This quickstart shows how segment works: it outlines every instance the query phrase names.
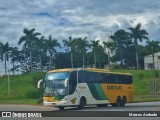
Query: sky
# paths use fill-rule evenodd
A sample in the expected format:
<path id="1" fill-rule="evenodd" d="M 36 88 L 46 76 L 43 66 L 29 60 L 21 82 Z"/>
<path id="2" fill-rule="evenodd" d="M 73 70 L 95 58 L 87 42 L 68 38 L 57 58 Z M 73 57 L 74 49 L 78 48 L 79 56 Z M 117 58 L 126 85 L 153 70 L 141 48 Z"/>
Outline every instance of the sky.
<path id="1" fill-rule="evenodd" d="M 98 39 L 102 42 L 107 40 L 109 35 L 113 34 L 115 32 L 120 29 L 123 29 L 127 31 L 129 27 L 134 27 L 138 23 L 142 23 L 142 28 L 147 30 L 149 34 L 149 38 L 152 40 L 160 41 L 160 35 L 159 37 L 160 29 L 160 0 L 0 0 L 0 42 L 4 43 L 9 42 L 10 46 L 16 47 L 20 37 L 23 35 L 23 29 L 25 28 L 30 29 L 35 28 L 35 31 L 43 34 L 46 38 L 50 35 L 52 35 L 54 39 L 55 37 L 61 44 L 63 39 L 67 39 L 69 36 L 78 37 L 88 37 L 88 40 Z"/>

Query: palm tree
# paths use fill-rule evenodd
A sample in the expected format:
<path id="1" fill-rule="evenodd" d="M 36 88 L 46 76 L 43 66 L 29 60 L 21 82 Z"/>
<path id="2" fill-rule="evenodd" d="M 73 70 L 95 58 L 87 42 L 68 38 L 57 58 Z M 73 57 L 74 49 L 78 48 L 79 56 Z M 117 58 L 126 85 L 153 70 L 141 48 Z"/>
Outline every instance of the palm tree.
<path id="1" fill-rule="evenodd" d="M 5 62 L 5 75 L 7 75 L 7 67 L 6 63 L 9 59 L 9 53 L 11 49 L 11 47 L 10 47 L 8 42 L 4 44 L 2 43 L 0 43 L 0 49 L 1 53 L 0 51 L 1 55 L 1 60 Z M 4 57 L 3 58 L 3 56 L 4 56 Z"/>
<path id="2" fill-rule="evenodd" d="M 46 51 L 45 40 L 46 40 L 44 36 L 41 36 L 40 39 L 36 39 L 38 40 L 34 42 L 36 42 L 35 46 L 37 51 L 38 51 L 38 54 L 40 66 L 41 72 L 42 70 L 42 55 L 47 52 Z"/>
<path id="3" fill-rule="evenodd" d="M 24 49 L 29 49 L 30 55 L 30 72 L 33 72 L 32 57 L 32 55 L 33 49 L 35 45 L 35 41 L 39 39 L 38 38 L 37 36 L 42 34 L 39 34 L 41 33 L 35 32 L 35 28 L 34 28 L 30 30 L 29 31 L 26 27 L 23 31 L 24 34 L 26 34 L 21 37 L 20 38 L 18 43 L 19 45 L 23 43 L 24 43 L 23 48 Z"/>
<path id="4" fill-rule="evenodd" d="M 112 39 L 111 40 L 110 36 L 108 42 L 103 42 L 104 48 L 107 49 L 108 49 L 108 65 L 110 69 L 110 54 L 112 50 L 113 52 L 114 47 L 114 43 Z"/>
<path id="5" fill-rule="evenodd" d="M 88 47 L 89 49 L 90 46 L 88 40 L 87 42 L 87 37 L 83 38 L 78 38 L 77 41 L 77 48 L 80 52 L 82 54 L 83 62 L 83 69 L 85 66 L 85 55 Z"/>
<path id="6" fill-rule="evenodd" d="M 94 55 L 94 59 L 95 65 L 96 68 L 97 60 L 97 55 L 99 44 L 100 41 L 98 39 L 97 41 L 95 40 L 92 41 L 91 39 L 91 44 Z"/>
<path id="7" fill-rule="evenodd" d="M 145 36 L 149 34 L 148 33 L 145 29 L 141 29 L 141 23 L 138 24 L 134 27 L 127 28 L 130 30 L 129 36 L 130 34 L 130 36 L 133 40 L 134 46 L 135 46 L 136 54 L 137 68 L 138 70 L 139 68 L 139 64 L 138 49 L 138 39 L 141 43 L 143 40 L 143 39 L 147 39 L 149 38 Z"/>
<path id="8" fill-rule="evenodd" d="M 51 70 L 53 66 L 53 62 L 52 62 L 54 58 L 54 63 L 55 61 L 55 56 L 57 52 L 55 48 L 57 47 L 61 47 L 57 40 L 56 39 L 52 39 L 52 37 L 50 34 L 47 40 L 45 40 L 45 42 L 46 48 L 50 56 L 50 68 Z M 55 62 L 54 64 L 54 69 L 55 67 Z"/>
<path id="9" fill-rule="evenodd" d="M 18 55 L 19 57 L 19 52 L 17 47 L 12 47 L 11 50 L 11 55 L 10 53 L 11 60 L 12 65 L 13 64 L 12 72 L 13 70 L 13 76 L 15 73 L 15 63 L 17 60 Z"/>
<path id="10" fill-rule="evenodd" d="M 71 53 L 71 66 L 73 69 L 73 50 L 75 46 L 74 41 L 76 39 L 72 39 L 72 36 L 71 36 L 67 38 L 69 39 L 67 40 L 63 40 L 64 44 L 65 47 L 69 47 L 68 48 Z"/>
<path id="11" fill-rule="evenodd" d="M 154 54 L 157 47 L 158 45 L 159 47 L 159 42 L 158 41 L 148 40 L 147 39 L 147 43 L 150 48 L 152 52 L 152 56 L 153 64 L 153 68 L 155 71 L 155 65 Z"/>

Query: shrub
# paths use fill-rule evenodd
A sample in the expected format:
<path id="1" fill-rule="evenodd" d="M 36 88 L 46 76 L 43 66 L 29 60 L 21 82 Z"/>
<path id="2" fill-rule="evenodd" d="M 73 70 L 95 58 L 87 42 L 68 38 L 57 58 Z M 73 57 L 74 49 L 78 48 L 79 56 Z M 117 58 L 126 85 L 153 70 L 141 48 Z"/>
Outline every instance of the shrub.
<path id="1" fill-rule="evenodd" d="M 28 90 L 25 94 L 25 98 L 28 99 L 38 99 L 40 96 L 40 91 L 36 90 Z"/>

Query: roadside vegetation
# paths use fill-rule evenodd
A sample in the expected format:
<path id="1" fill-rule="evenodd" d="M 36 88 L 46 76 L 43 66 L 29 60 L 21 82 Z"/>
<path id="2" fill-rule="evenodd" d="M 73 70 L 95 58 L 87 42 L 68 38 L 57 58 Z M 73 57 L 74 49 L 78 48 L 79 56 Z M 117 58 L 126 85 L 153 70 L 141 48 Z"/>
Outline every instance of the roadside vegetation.
<path id="1" fill-rule="evenodd" d="M 40 100 L 40 90 L 36 88 L 37 81 L 44 78 L 45 72 L 39 72 L 41 73 L 24 74 L 20 75 L 16 75 L 10 76 L 11 88 L 10 98 L 9 99 L 8 92 L 8 85 L 7 80 L 8 82 L 8 77 L 1 77 L 0 80 L 1 84 L 0 85 L 0 104 L 8 103 L 17 104 L 38 104 Z M 133 74 L 134 81 L 135 97 L 135 102 L 142 101 L 151 101 L 160 100 L 160 79 L 159 75 L 160 71 L 156 71 L 156 72 L 152 70 L 148 71 L 140 70 L 139 71 L 135 70 L 113 70 L 111 71 L 118 72 L 125 72 Z M 159 87 L 157 91 L 157 95 L 154 95 L 153 92 L 153 80 L 156 80 L 159 86 Z"/>

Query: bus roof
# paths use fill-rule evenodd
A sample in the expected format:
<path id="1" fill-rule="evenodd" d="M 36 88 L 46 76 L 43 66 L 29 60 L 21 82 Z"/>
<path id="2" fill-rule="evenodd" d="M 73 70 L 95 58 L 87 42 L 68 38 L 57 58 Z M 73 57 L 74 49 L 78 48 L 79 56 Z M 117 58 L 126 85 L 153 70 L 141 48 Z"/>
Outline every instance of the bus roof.
<path id="1" fill-rule="evenodd" d="M 48 73 L 57 72 L 69 72 L 76 69 L 72 68 L 68 68 L 66 69 L 57 69 L 48 71 Z"/>
<path id="2" fill-rule="evenodd" d="M 48 71 L 47 73 L 60 72 L 69 72 L 75 70 L 86 70 L 96 72 L 105 73 L 118 74 L 133 75 L 129 73 L 126 73 L 116 72 L 112 72 L 109 70 L 105 69 L 91 68 L 83 68 L 85 69 L 81 68 L 68 68 L 64 69 L 57 69 Z"/>

